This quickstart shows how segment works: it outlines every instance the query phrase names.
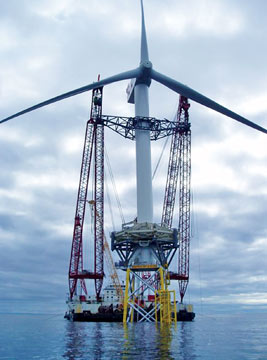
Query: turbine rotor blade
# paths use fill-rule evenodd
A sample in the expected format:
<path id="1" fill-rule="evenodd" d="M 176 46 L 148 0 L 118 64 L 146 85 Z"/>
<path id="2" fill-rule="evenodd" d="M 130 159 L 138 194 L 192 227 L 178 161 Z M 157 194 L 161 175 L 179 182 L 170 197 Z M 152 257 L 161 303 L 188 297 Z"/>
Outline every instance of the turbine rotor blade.
<path id="1" fill-rule="evenodd" d="M 141 71 L 139 67 L 136 69 L 132 70 L 121 73 L 93 83 L 84 86 L 79 88 L 57 96 L 47 100 L 14 114 L 4 119 L 0 120 L 0 124 L 17 117 L 40 108 L 48 105 L 62 100 L 82 93 L 106 85 L 123 80 L 135 78 L 139 76 Z"/>
<path id="2" fill-rule="evenodd" d="M 141 0 L 141 6 L 142 22 L 141 39 L 141 63 L 142 63 L 149 60 L 148 49 L 146 33 L 145 21 L 143 4 L 143 0 Z"/>
<path id="3" fill-rule="evenodd" d="M 196 102 L 216 111 L 233 119 L 255 129 L 264 133 L 267 134 L 267 130 L 260 126 L 230 110 L 219 104 L 207 97 L 203 95 L 183 84 L 152 69 L 151 72 L 151 78 L 172 90 Z"/>

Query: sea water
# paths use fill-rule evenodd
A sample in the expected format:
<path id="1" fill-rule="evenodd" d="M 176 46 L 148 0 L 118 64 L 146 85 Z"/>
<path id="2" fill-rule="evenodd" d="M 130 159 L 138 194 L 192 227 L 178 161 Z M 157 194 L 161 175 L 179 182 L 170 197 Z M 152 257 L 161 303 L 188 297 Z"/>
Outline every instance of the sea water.
<path id="1" fill-rule="evenodd" d="M 200 359 L 211 360 L 224 360 L 267 359 L 267 314 L 213 315 L 197 315 L 193 322 L 178 323 L 171 326 L 157 326 L 153 323 L 145 323 L 129 324 L 125 327 L 120 323 L 85 323 L 71 322 L 64 319 L 62 315 L 0 314 L 0 359 L 18 359 L 22 360 L 35 359 L 65 359 L 69 360 L 88 359 L 171 359 L 194 360 Z"/>

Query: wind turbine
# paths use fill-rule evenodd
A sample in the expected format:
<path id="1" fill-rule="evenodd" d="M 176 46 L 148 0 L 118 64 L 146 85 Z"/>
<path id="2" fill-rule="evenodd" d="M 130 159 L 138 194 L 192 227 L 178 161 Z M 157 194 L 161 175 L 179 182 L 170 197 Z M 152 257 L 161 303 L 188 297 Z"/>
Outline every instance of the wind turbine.
<path id="1" fill-rule="evenodd" d="M 153 224 L 153 208 L 152 187 L 151 164 L 150 131 L 146 128 L 149 116 L 149 88 L 152 80 L 160 83 L 177 93 L 182 95 L 213 110 L 225 115 L 243 124 L 253 128 L 266 134 L 267 130 L 264 128 L 228 109 L 209 98 L 189 87 L 181 83 L 154 70 L 151 62 L 149 58 L 143 5 L 143 1 L 141 0 L 142 27 L 141 38 L 141 49 L 140 62 L 139 67 L 84 86 L 70 91 L 47 100 L 14 114 L 0 121 L 2 123 L 37 109 L 90 90 L 97 89 L 103 86 L 126 79 L 135 79 L 134 89 L 135 117 L 140 119 L 139 128 L 135 128 L 136 150 L 136 166 L 137 188 L 137 222 L 141 224 L 146 223 Z M 133 262 L 138 256 L 140 263 L 148 263 L 155 257 L 151 248 L 140 246 L 133 256 L 132 260 Z"/>
<path id="2" fill-rule="evenodd" d="M 137 68 L 111 76 L 105 79 L 89 84 L 54 97 L 32 106 L 0 120 L 0 124 L 45 106 L 109 84 L 123 80 L 131 79 L 135 79 L 134 95 L 135 99 L 135 116 L 140 117 L 149 117 L 149 88 L 152 80 L 160 83 L 173 91 L 186 97 L 200 104 L 261 132 L 267 133 L 266 129 L 247 119 L 191 88 L 153 69 L 152 63 L 149 59 L 143 4 L 143 0 L 141 0 L 142 27 L 141 34 L 141 40 L 140 63 Z M 152 182 L 151 169 L 151 157 L 149 132 L 136 130 L 136 166 L 137 188 L 137 213 L 139 222 L 153 222 Z"/>

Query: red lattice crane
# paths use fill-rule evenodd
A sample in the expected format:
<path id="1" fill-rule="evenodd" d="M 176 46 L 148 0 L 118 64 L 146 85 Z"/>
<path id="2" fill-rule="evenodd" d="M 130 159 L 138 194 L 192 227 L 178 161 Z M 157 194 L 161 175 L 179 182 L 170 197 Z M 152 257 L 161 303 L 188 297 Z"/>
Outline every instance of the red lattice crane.
<path id="1" fill-rule="evenodd" d="M 75 216 L 73 236 L 70 261 L 69 270 L 69 282 L 70 300 L 78 291 L 77 287 L 80 282 L 81 291 L 79 295 L 87 294 L 85 279 L 95 279 L 96 298 L 99 299 L 104 277 L 103 256 L 104 230 L 103 231 L 104 217 L 104 126 L 101 120 L 102 112 L 102 97 L 103 93 L 102 88 L 93 89 L 90 119 L 87 123 L 82 160 L 79 186 Z M 94 271 L 90 271 L 83 269 L 83 231 L 85 216 L 89 178 L 92 162 L 94 159 L 94 191 L 95 211 L 99 215 L 94 217 Z"/>
<path id="2" fill-rule="evenodd" d="M 174 207 L 175 203 L 178 179 L 179 177 L 179 212 L 178 235 L 179 242 L 178 257 L 178 266 L 177 273 L 170 273 L 170 279 L 174 280 L 178 280 L 179 284 L 180 298 L 182 303 L 186 291 L 189 279 L 189 261 L 190 239 L 190 197 L 191 175 L 191 134 L 188 111 L 190 106 L 186 97 L 180 95 L 176 121 L 177 123 L 177 131 L 173 133 L 172 137 L 165 194 L 164 201 L 162 219 L 161 224 L 172 228 Z"/>

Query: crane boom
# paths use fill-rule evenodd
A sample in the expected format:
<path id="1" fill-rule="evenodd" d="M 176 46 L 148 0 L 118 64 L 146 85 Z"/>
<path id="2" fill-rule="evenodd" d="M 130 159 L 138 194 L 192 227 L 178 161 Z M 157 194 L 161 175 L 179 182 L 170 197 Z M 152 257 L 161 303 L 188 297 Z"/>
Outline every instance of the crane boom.
<path id="1" fill-rule="evenodd" d="M 167 180 L 165 190 L 163 209 L 161 224 L 163 226 L 167 226 L 170 228 L 172 227 L 173 215 L 174 208 L 175 202 L 179 167 L 179 147 L 180 135 L 178 131 L 175 131 L 172 136 L 170 152 L 168 168 Z M 179 111 L 178 111 L 176 120 L 175 122 L 179 123 L 180 117 Z"/>
<path id="2" fill-rule="evenodd" d="M 118 274 L 115 266 L 110 248 L 104 232 L 104 243 L 103 247 L 107 268 L 111 279 L 115 288 L 118 298 L 121 303 L 123 303 L 124 296 L 122 288 Z M 89 202 L 91 209 L 91 213 L 93 217 L 95 216 L 99 218 L 98 210 L 97 212 L 95 209 L 95 202 L 96 201 L 93 200 L 89 201 Z"/>
<path id="3" fill-rule="evenodd" d="M 107 266 L 110 276 L 111 279 L 115 288 L 117 296 L 118 296 L 120 303 L 123 303 L 124 296 L 123 291 L 118 274 L 113 260 L 111 251 L 107 240 L 105 234 L 104 237 L 104 253 Z"/>
<path id="4" fill-rule="evenodd" d="M 190 204 L 191 196 L 190 198 L 191 182 L 191 134 L 188 111 L 190 106 L 186 97 L 180 96 L 180 122 L 183 122 L 184 126 L 184 131 L 181 131 L 179 145 L 179 156 L 180 160 L 179 165 L 179 175 L 180 180 L 179 187 L 179 222 L 178 229 L 179 239 L 178 262 L 178 270 L 180 298 L 182 303 L 189 281 L 189 262 L 190 240 Z"/>
<path id="5" fill-rule="evenodd" d="M 180 95 L 176 120 L 177 124 L 177 131 L 173 133 L 172 137 L 169 160 L 166 186 L 161 224 L 170 228 L 172 227 L 174 207 L 175 203 L 178 179 L 179 177 L 179 213 L 178 236 L 179 241 L 178 260 L 178 269 L 177 273 L 170 273 L 170 279 L 179 281 L 179 286 L 181 302 L 182 302 L 187 288 L 189 277 L 189 259 L 190 237 L 190 197 L 191 175 L 191 134 L 188 111 L 190 106 L 186 97 Z"/>
<path id="6" fill-rule="evenodd" d="M 81 289 L 87 295 L 85 279 L 95 279 L 96 296 L 99 298 L 104 276 L 103 269 L 103 197 L 104 191 L 103 176 L 104 146 L 104 133 L 103 126 L 100 121 L 102 113 L 102 88 L 93 89 L 90 119 L 87 123 L 83 152 L 79 186 L 74 223 L 74 227 L 69 270 L 69 282 L 70 300 L 77 292 L 78 279 L 80 281 Z M 83 230 L 85 215 L 87 196 L 89 178 L 92 160 L 93 151 L 94 149 L 95 175 L 95 200 L 101 219 L 95 221 L 94 234 L 94 250 L 95 256 L 94 273 L 83 269 Z"/>
<path id="7" fill-rule="evenodd" d="M 95 121 L 95 172 L 94 171 L 95 179 L 95 189 L 94 193 L 95 195 L 94 199 L 95 203 L 95 214 L 99 214 L 94 217 L 94 257 L 95 255 L 94 264 L 94 272 L 100 276 L 95 278 L 95 287 L 96 295 L 97 299 L 100 299 L 100 293 L 102 288 L 104 275 L 103 254 L 104 232 L 104 126 L 101 118 L 102 114 L 102 106 L 103 88 L 100 88 L 93 92 L 93 104 L 92 108 L 94 113 L 93 114 Z"/>
<path id="8" fill-rule="evenodd" d="M 77 284 L 79 277 L 83 272 L 83 228 L 87 195 L 89 174 L 90 174 L 91 159 L 92 155 L 94 134 L 94 126 L 89 119 L 87 123 L 82 160 L 79 185 L 76 208 L 71 253 L 69 269 L 69 281 L 70 299 L 72 299 L 74 294 L 77 289 Z M 80 278 L 80 284 L 85 294 L 87 294 L 86 285 L 84 279 Z"/>

